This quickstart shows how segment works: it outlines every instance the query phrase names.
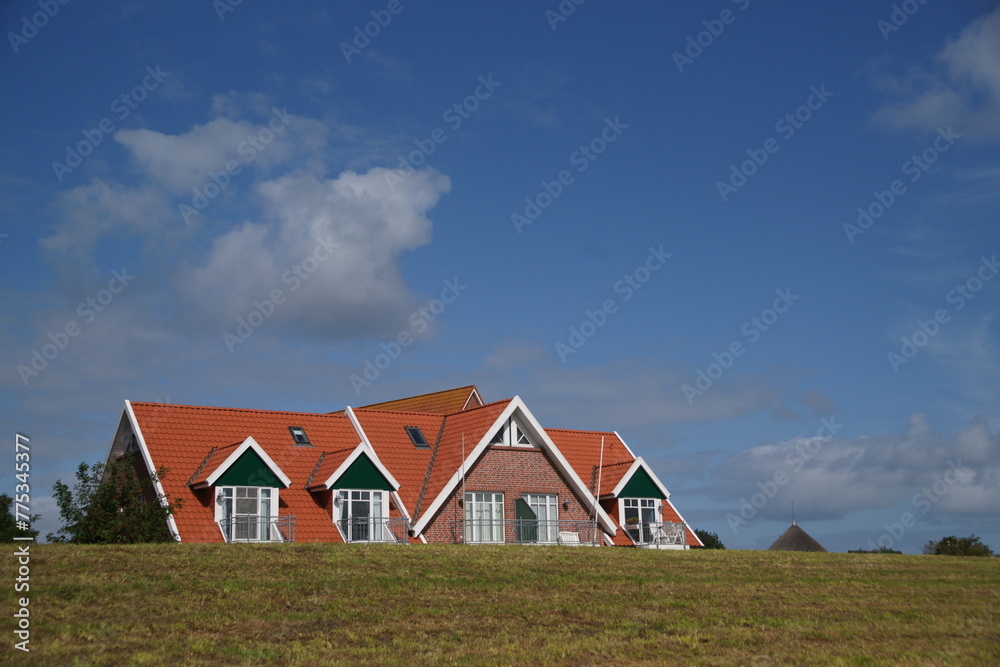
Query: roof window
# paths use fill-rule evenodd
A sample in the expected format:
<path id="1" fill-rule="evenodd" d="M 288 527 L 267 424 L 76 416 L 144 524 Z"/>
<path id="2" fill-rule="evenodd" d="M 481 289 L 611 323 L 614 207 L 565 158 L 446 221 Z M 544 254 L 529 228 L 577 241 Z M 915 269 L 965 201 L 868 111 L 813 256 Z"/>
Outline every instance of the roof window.
<path id="1" fill-rule="evenodd" d="M 309 439 L 305 432 L 303 427 L 293 426 L 288 426 L 289 430 L 296 445 L 310 445 Z"/>
<path id="2" fill-rule="evenodd" d="M 412 442 L 417 448 L 427 448 L 430 446 L 424 435 L 419 427 L 409 426 L 404 427 Z"/>

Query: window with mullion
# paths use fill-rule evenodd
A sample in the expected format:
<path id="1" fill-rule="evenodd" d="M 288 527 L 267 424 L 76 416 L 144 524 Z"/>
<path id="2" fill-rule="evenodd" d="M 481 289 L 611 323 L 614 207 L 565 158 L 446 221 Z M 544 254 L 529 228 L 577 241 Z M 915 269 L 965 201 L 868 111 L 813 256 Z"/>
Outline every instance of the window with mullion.
<path id="1" fill-rule="evenodd" d="M 350 490 L 342 489 L 337 491 L 337 501 L 339 505 L 338 522 L 346 540 L 350 542 L 381 541 L 388 537 L 385 528 L 385 492 L 380 490 Z"/>
<path id="2" fill-rule="evenodd" d="M 504 522 L 503 493 L 481 492 L 467 492 L 465 496 L 465 542 L 470 543 L 504 543 Z"/>
<path id="3" fill-rule="evenodd" d="M 625 527 L 635 541 L 639 543 L 647 543 L 652 541 L 652 529 L 661 522 L 657 513 L 658 503 L 657 499 L 631 498 L 624 498 L 623 503 L 623 511 Z"/>
<path id="4" fill-rule="evenodd" d="M 272 513 L 272 501 L 276 499 L 277 491 L 267 487 L 224 487 L 218 490 L 222 501 L 222 522 L 227 541 L 269 541 L 273 539 L 279 539 L 271 525 Z"/>

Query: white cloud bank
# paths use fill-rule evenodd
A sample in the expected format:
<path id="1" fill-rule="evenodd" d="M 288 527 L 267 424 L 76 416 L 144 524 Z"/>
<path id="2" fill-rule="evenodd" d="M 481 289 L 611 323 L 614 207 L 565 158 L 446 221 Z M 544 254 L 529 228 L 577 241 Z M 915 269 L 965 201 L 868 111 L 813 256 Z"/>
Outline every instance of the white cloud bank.
<path id="1" fill-rule="evenodd" d="M 935 66 L 932 71 L 913 71 L 904 79 L 894 79 L 883 82 L 884 86 L 904 96 L 903 100 L 879 110 L 874 117 L 875 123 L 895 129 L 914 128 L 924 130 L 950 125 L 965 138 L 989 141 L 1000 140 L 1000 8 L 991 14 L 975 21 L 965 28 L 958 38 L 947 43 L 935 57 Z"/>
<path id="2" fill-rule="evenodd" d="M 797 511 L 813 519 L 831 519 L 866 510 L 896 507 L 902 504 L 924 507 L 928 499 L 936 512 L 980 516 L 995 516 L 1000 500 L 1000 435 L 992 433 L 985 417 L 975 417 L 969 425 L 951 437 L 936 433 L 922 414 L 913 414 L 903 433 L 874 437 L 841 438 L 799 437 L 787 441 L 764 444 L 747 449 L 716 470 L 715 474 L 724 482 L 715 493 L 718 498 L 733 502 L 733 513 L 738 513 L 740 500 L 771 488 L 781 494 L 783 502 L 761 506 L 758 517 L 786 518 L 789 500 L 794 500 Z"/>

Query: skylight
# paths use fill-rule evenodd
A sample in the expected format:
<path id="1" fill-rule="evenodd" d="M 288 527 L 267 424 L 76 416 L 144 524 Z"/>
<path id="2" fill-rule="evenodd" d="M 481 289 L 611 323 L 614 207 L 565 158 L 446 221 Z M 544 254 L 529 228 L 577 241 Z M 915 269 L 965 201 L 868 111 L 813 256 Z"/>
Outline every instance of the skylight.
<path id="1" fill-rule="evenodd" d="M 310 442 L 304 430 L 304 428 L 296 426 L 288 426 L 289 430 L 296 445 L 309 445 Z"/>
<path id="2" fill-rule="evenodd" d="M 430 446 L 424 435 L 419 427 L 406 426 L 408 427 L 404 427 L 414 446 L 422 448 L 427 448 Z"/>

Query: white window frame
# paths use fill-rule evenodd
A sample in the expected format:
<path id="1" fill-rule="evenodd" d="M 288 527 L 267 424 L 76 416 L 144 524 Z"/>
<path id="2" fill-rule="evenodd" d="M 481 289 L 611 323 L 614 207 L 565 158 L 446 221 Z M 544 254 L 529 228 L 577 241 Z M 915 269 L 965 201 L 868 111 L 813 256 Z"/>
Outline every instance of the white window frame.
<path id="1" fill-rule="evenodd" d="M 335 489 L 334 500 L 335 522 L 345 542 L 381 542 L 395 539 L 387 524 L 389 499 L 389 492 L 384 490 L 364 489 Z M 365 505 L 368 509 L 367 515 L 361 514 L 355 516 L 355 510 Z"/>
<path id="2" fill-rule="evenodd" d="M 631 498 L 619 498 L 619 515 L 621 519 L 621 524 L 630 538 L 638 544 L 650 544 L 654 542 L 653 537 L 655 529 L 662 525 L 662 503 L 659 499 L 651 498 Z M 628 524 L 627 510 L 636 509 L 637 524 Z M 645 516 L 650 520 L 644 521 L 644 511 L 648 512 Z"/>
<path id="3" fill-rule="evenodd" d="M 539 448 L 533 440 L 526 432 L 518 420 L 511 416 L 504 422 L 499 432 L 499 438 L 496 438 L 496 433 L 490 443 L 490 445 L 528 448 Z"/>
<path id="4" fill-rule="evenodd" d="M 275 524 L 278 516 L 279 489 L 275 487 L 237 486 L 216 487 L 216 520 L 226 542 L 261 542 L 284 541 L 283 537 Z M 253 520 L 247 520 L 242 526 L 238 517 L 257 517 Z M 222 523 L 229 518 L 235 518 L 228 525 L 228 530 Z M 254 511 L 248 511 L 250 502 Z"/>
<path id="5" fill-rule="evenodd" d="M 539 523 L 537 536 L 537 543 L 557 543 L 559 535 L 559 503 L 557 494 L 525 493 L 522 497 L 535 514 Z"/>
<path id="6" fill-rule="evenodd" d="M 465 492 L 464 509 L 465 524 L 464 537 L 465 543 L 482 544 L 496 544 L 505 542 L 504 496 L 502 492 L 470 492 Z"/>

